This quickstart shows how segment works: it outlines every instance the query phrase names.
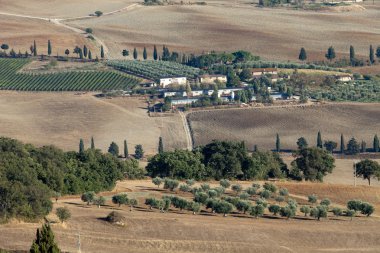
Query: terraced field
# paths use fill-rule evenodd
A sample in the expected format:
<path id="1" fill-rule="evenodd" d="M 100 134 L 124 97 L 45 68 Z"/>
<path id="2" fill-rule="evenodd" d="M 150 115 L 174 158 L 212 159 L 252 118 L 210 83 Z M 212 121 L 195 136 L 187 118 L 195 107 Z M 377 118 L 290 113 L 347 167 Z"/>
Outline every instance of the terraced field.
<path id="1" fill-rule="evenodd" d="M 5 90 L 36 91 L 98 91 L 103 90 L 126 89 L 134 86 L 139 83 L 138 79 L 125 74 L 119 73 L 115 71 L 73 71 L 57 73 L 45 74 L 17 73 L 22 68 L 31 61 L 27 59 L 0 59 L 0 89 Z"/>

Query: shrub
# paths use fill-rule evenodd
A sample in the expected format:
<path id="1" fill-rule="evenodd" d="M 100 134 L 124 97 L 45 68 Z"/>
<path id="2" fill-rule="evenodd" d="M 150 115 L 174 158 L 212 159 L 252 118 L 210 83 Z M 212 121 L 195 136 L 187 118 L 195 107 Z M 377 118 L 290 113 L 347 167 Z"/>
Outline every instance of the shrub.
<path id="1" fill-rule="evenodd" d="M 280 211 L 281 207 L 278 205 L 270 205 L 268 208 L 268 210 L 276 216 Z"/>
<path id="2" fill-rule="evenodd" d="M 189 186 L 193 186 L 195 184 L 195 180 L 193 179 L 188 179 L 187 181 L 186 179 L 186 184 Z"/>
<path id="3" fill-rule="evenodd" d="M 288 196 L 289 194 L 288 190 L 285 188 L 281 188 L 279 191 L 280 196 Z"/>
<path id="4" fill-rule="evenodd" d="M 246 189 L 246 192 L 251 196 L 255 195 L 257 192 L 257 188 L 251 187 L 250 187 Z"/>
<path id="5" fill-rule="evenodd" d="M 119 195 L 114 195 L 112 198 L 112 202 L 119 205 L 119 208 L 122 204 L 126 204 L 128 203 L 128 199 L 127 194 L 117 194 Z"/>
<path id="6" fill-rule="evenodd" d="M 252 186 L 253 188 L 260 189 L 261 187 L 261 185 L 257 183 L 253 183 Z"/>
<path id="7" fill-rule="evenodd" d="M 191 191 L 191 187 L 187 184 L 182 184 L 179 186 L 179 190 L 183 192 L 190 192 Z"/>
<path id="8" fill-rule="evenodd" d="M 229 180 L 225 179 L 221 179 L 219 182 L 221 186 L 225 188 L 226 189 L 228 189 L 229 188 L 231 184 Z"/>
<path id="9" fill-rule="evenodd" d="M 114 224 L 120 225 L 124 226 L 125 224 L 126 219 L 125 218 L 121 213 L 114 211 L 113 211 L 107 215 L 106 220 L 111 223 Z"/>
<path id="10" fill-rule="evenodd" d="M 159 177 L 156 177 L 152 179 L 152 182 L 153 184 L 158 186 L 158 187 L 162 184 L 163 180 L 163 179 Z"/>
<path id="11" fill-rule="evenodd" d="M 60 207 L 56 209 L 56 214 L 60 221 L 63 223 L 68 220 L 71 216 L 71 214 L 68 208 L 66 207 Z"/>
<path id="12" fill-rule="evenodd" d="M 351 221 L 353 218 L 354 216 L 355 218 L 356 212 L 355 210 L 351 210 L 349 209 L 345 211 L 345 213 L 347 217 L 351 217 Z"/>
<path id="13" fill-rule="evenodd" d="M 95 15 L 98 17 L 102 16 L 103 14 L 103 12 L 101 11 L 95 11 Z"/>
<path id="14" fill-rule="evenodd" d="M 177 180 L 165 178 L 164 183 L 164 189 L 169 189 L 170 191 L 174 191 L 174 189 L 176 189 L 178 187 L 179 183 Z"/>
<path id="15" fill-rule="evenodd" d="M 244 192 L 240 194 L 239 197 L 241 199 L 246 200 L 251 196 L 246 192 Z"/>
<path id="16" fill-rule="evenodd" d="M 210 185 L 206 183 L 205 183 L 201 184 L 201 186 L 202 190 L 206 192 L 206 191 L 210 190 Z"/>
<path id="17" fill-rule="evenodd" d="M 91 28 L 86 28 L 85 31 L 87 33 L 93 33 L 93 29 Z"/>
<path id="18" fill-rule="evenodd" d="M 271 194 L 271 192 L 267 190 L 264 190 L 260 192 L 260 197 L 265 199 L 269 199 Z"/>
<path id="19" fill-rule="evenodd" d="M 309 195 L 308 198 L 308 202 L 314 204 L 317 202 L 317 196 L 313 194 L 311 195 Z"/>
<path id="20" fill-rule="evenodd" d="M 280 203 L 286 200 L 285 199 L 283 196 L 277 196 L 275 199 L 276 201 Z"/>
<path id="21" fill-rule="evenodd" d="M 331 203 L 331 202 L 328 198 L 324 198 L 326 199 L 321 200 L 320 205 L 322 205 L 328 207 Z"/>
<path id="22" fill-rule="evenodd" d="M 274 184 L 270 183 L 268 183 L 266 182 L 263 186 L 264 189 L 269 191 L 273 193 L 276 193 L 277 192 L 277 188 Z"/>
<path id="23" fill-rule="evenodd" d="M 342 209 L 338 207 L 334 207 L 332 210 L 333 214 L 336 216 L 341 216 L 343 212 L 342 213 Z"/>
<path id="24" fill-rule="evenodd" d="M 248 201 L 241 200 L 237 202 L 235 206 L 239 211 L 244 213 L 244 214 L 250 209 L 251 205 L 252 204 Z"/>

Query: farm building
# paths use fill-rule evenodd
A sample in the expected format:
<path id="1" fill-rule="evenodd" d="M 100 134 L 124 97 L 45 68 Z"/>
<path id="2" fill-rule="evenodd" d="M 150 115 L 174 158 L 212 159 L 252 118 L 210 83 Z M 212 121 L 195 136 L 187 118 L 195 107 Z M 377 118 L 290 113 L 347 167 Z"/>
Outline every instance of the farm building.
<path id="1" fill-rule="evenodd" d="M 198 77 L 200 78 L 199 79 L 200 83 L 206 83 L 211 84 L 217 82 L 217 81 L 222 83 L 226 83 L 227 81 L 227 76 L 223 75 L 202 75 Z"/>
<path id="2" fill-rule="evenodd" d="M 340 82 L 345 82 L 352 81 L 353 79 L 351 75 L 337 75 L 336 74 L 335 79 Z"/>
<path id="3" fill-rule="evenodd" d="M 276 75 L 278 74 L 277 68 L 254 68 L 252 69 L 251 70 L 252 76 L 255 77 L 260 77 L 267 74 Z"/>
<path id="4" fill-rule="evenodd" d="M 187 78 L 185 77 L 167 77 L 163 78 L 160 78 L 160 86 L 164 88 L 172 84 L 175 85 L 186 85 L 187 81 Z"/>
<path id="5" fill-rule="evenodd" d="M 174 105 L 181 105 L 192 104 L 194 102 L 198 101 L 198 98 L 183 98 L 175 99 L 175 98 L 171 100 L 172 107 Z"/>

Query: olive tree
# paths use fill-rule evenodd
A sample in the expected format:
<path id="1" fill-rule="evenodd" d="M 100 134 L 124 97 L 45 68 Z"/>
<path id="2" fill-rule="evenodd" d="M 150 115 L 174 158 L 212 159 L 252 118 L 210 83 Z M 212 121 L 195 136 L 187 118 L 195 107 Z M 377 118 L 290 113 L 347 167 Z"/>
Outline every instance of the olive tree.
<path id="1" fill-rule="evenodd" d="M 57 216 L 61 222 L 62 223 L 63 223 L 68 220 L 71 216 L 71 214 L 68 208 L 66 207 L 60 207 L 56 209 L 56 214 Z"/>
<path id="2" fill-rule="evenodd" d="M 153 184 L 158 186 L 159 189 L 159 186 L 163 183 L 163 179 L 159 177 L 156 177 L 152 179 L 152 182 Z"/>
<path id="3" fill-rule="evenodd" d="M 304 213 L 305 217 L 310 213 L 310 207 L 305 205 L 303 206 L 301 206 L 300 209 L 301 212 Z"/>
<path id="4" fill-rule="evenodd" d="M 112 202 L 119 205 L 119 207 L 124 204 L 127 204 L 128 203 L 128 199 L 127 194 L 117 194 L 119 195 L 114 195 L 112 198 Z"/>
<path id="5" fill-rule="evenodd" d="M 81 199 L 83 202 L 87 202 L 87 205 L 91 205 L 89 204 L 92 203 L 95 197 L 95 192 L 91 191 L 87 192 L 86 191 L 83 195 L 82 193 Z"/>
<path id="6" fill-rule="evenodd" d="M 250 210 L 250 215 L 255 217 L 256 218 L 263 216 L 265 208 L 264 206 L 257 204 L 259 205 L 252 206 Z"/>
<path id="7" fill-rule="evenodd" d="M 278 205 L 273 204 L 272 206 L 271 204 L 268 208 L 268 210 L 276 216 L 280 211 L 281 207 Z"/>
<path id="8" fill-rule="evenodd" d="M 219 182 L 221 186 L 225 188 L 226 189 L 228 189 L 229 188 L 231 184 L 229 180 L 225 179 L 221 179 Z"/>

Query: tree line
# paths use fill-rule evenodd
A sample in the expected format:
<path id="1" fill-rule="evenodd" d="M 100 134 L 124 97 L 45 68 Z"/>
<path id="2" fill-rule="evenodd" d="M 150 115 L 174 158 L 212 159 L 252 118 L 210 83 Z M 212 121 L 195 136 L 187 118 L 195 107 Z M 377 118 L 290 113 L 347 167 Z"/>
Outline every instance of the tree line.
<path id="1" fill-rule="evenodd" d="M 71 151 L 65 152 L 60 149 L 53 146 L 45 146 L 38 148 L 30 144 L 24 144 L 16 140 L 2 137 L 0 140 L 0 193 L 0 220 L 7 220 L 14 217 L 27 220 L 35 220 L 43 217 L 51 211 L 52 204 L 49 198 L 55 196 L 57 199 L 60 195 L 69 194 L 76 194 L 88 191 L 93 191 L 97 192 L 105 190 L 111 190 L 115 185 L 116 181 L 126 177 L 131 178 L 140 178 L 144 176 L 144 171 L 140 169 L 137 160 L 131 159 L 123 161 L 109 154 L 103 154 L 100 150 L 94 149 L 89 149 L 78 152 Z"/>

